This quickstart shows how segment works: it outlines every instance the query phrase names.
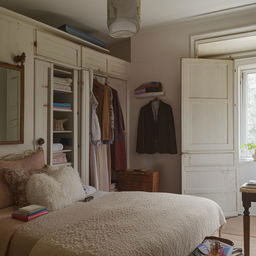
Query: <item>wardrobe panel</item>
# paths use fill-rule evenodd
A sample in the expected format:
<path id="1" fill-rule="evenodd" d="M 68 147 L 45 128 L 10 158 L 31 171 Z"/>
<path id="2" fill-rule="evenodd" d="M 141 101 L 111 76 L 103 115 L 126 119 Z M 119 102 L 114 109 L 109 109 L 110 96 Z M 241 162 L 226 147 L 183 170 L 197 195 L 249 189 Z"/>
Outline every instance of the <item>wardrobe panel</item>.
<path id="1" fill-rule="evenodd" d="M 96 51 L 86 47 L 82 47 L 82 67 L 86 68 L 90 68 L 94 70 L 97 73 L 106 73 L 107 71 L 107 55 Z"/>
<path id="2" fill-rule="evenodd" d="M 129 67 L 129 63 L 120 59 L 110 56 L 108 56 L 108 61 L 107 72 L 109 76 L 111 76 L 119 78 L 128 79 Z"/>
<path id="3" fill-rule="evenodd" d="M 80 55 L 81 49 L 80 45 L 78 45 L 67 40 L 36 30 L 36 35 L 35 54 L 41 56 L 56 60 L 65 63 L 76 66 L 80 66 Z"/>
<path id="4" fill-rule="evenodd" d="M 51 63 L 38 60 L 35 60 L 35 137 L 34 141 L 36 142 L 38 138 L 42 138 L 45 140 L 45 144 L 43 146 L 44 151 L 45 155 L 45 161 L 48 162 L 47 155 L 47 149 L 48 145 L 47 141 L 48 135 L 48 88 L 49 84 L 50 68 L 50 64 Z"/>

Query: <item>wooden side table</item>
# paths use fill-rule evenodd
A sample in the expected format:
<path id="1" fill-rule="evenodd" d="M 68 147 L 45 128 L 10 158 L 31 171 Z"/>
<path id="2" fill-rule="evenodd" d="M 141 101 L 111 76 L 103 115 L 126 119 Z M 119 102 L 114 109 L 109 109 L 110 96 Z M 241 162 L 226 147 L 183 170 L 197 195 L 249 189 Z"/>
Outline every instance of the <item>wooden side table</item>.
<path id="1" fill-rule="evenodd" d="M 252 188 L 251 188 L 245 184 L 240 188 L 240 192 L 242 192 L 242 201 L 244 209 L 243 223 L 244 239 L 244 256 L 249 256 L 250 254 L 250 211 L 249 211 L 252 202 L 256 202 L 256 189 Z"/>
<path id="2" fill-rule="evenodd" d="M 142 172 L 134 171 L 126 170 L 128 171 L 119 171 L 116 173 L 117 177 L 117 185 L 118 191 L 139 191 L 154 192 L 158 192 L 159 190 L 159 171 L 146 171 Z"/>

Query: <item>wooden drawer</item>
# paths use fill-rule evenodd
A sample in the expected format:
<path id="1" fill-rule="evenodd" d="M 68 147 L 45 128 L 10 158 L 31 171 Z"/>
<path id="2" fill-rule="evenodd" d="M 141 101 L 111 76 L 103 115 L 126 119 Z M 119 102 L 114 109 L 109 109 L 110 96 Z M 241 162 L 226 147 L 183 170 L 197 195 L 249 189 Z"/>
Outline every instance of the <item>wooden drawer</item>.
<path id="1" fill-rule="evenodd" d="M 117 173 L 117 186 L 119 191 L 141 191 L 154 192 L 158 192 L 159 190 L 159 172 L 157 171 L 148 171 L 144 173 L 131 171 L 120 171 L 118 172 Z"/>
<path id="2" fill-rule="evenodd" d="M 110 56 L 108 56 L 108 62 L 107 71 L 108 75 L 115 77 L 124 79 L 128 79 L 129 67 L 129 63 L 123 60 Z"/>
<path id="3" fill-rule="evenodd" d="M 93 69 L 96 73 L 104 73 L 104 75 L 107 71 L 107 55 L 103 53 L 101 53 L 86 47 L 82 47 L 82 67 L 87 68 L 89 68 Z"/>
<path id="4" fill-rule="evenodd" d="M 81 48 L 80 46 L 76 44 L 66 40 L 52 35 L 47 33 L 41 32 L 37 30 L 36 33 L 36 41 L 35 54 L 39 56 L 47 57 L 47 58 L 56 60 L 60 62 L 66 63 L 71 65 L 78 66 L 80 65 L 80 56 Z"/>

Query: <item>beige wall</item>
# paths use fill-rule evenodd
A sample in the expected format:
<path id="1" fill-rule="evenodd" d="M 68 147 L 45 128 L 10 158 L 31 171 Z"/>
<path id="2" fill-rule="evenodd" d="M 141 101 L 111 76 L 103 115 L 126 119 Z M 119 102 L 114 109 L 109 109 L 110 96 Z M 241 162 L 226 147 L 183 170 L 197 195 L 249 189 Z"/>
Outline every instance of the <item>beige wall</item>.
<path id="1" fill-rule="evenodd" d="M 181 149 L 181 91 L 180 78 L 181 74 L 180 65 L 180 57 L 189 57 L 190 41 L 190 36 L 193 35 L 228 29 L 256 24 L 256 9 L 247 11 L 237 12 L 236 13 L 209 17 L 180 23 L 161 26 L 146 30 L 137 34 L 131 41 L 131 74 L 130 121 L 131 119 L 130 128 L 130 156 L 132 168 L 140 168 L 145 167 L 149 169 L 160 170 L 160 187 L 161 191 L 180 193 L 181 189 L 181 159 L 180 155 L 155 154 L 153 155 L 140 155 L 135 152 L 138 117 L 140 107 L 147 103 L 151 99 L 136 99 L 133 95 L 133 90 L 143 82 L 154 80 L 162 82 L 166 95 L 163 100 L 172 106 L 174 114 L 178 147 L 179 153 Z"/>
<path id="2" fill-rule="evenodd" d="M 24 51 L 26 55 L 25 68 L 25 84 L 24 88 L 25 96 L 24 103 L 25 101 L 24 116 L 24 144 L 14 145 L 0 145 L 0 156 L 11 153 L 22 152 L 28 149 L 33 149 L 34 127 L 33 123 L 34 121 L 34 80 L 33 69 L 34 65 L 33 52 L 34 32 L 32 26 L 26 25 L 16 21 L 13 19 L 0 15 L 0 29 L 2 36 L 0 42 L 0 61 L 11 64 L 15 64 L 13 61 L 13 56 L 20 55 Z"/>
<path id="3" fill-rule="evenodd" d="M 128 39 L 122 40 L 110 45 L 109 48 L 110 52 L 110 56 L 111 55 L 118 58 L 122 59 L 129 62 L 131 61 L 131 45 L 130 38 Z"/>

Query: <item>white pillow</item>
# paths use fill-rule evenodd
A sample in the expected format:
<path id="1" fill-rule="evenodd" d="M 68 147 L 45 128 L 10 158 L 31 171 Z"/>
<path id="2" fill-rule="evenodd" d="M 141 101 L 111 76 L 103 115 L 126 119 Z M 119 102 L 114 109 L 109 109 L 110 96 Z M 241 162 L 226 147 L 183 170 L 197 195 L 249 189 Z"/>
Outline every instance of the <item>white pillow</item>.
<path id="1" fill-rule="evenodd" d="M 76 201 L 85 199 L 86 194 L 84 190 L 79 176 L 77 171 L 70 167 L 63 167 L 56 170 L 50 170 L 49 175 L 45 174 L 36 174 L 32 175 L 27 183 L 26 188 L 27 199 L 30 204 L 37 204 L 45 206 L 50 210 L 55 210 L 60 209 Z"/>

